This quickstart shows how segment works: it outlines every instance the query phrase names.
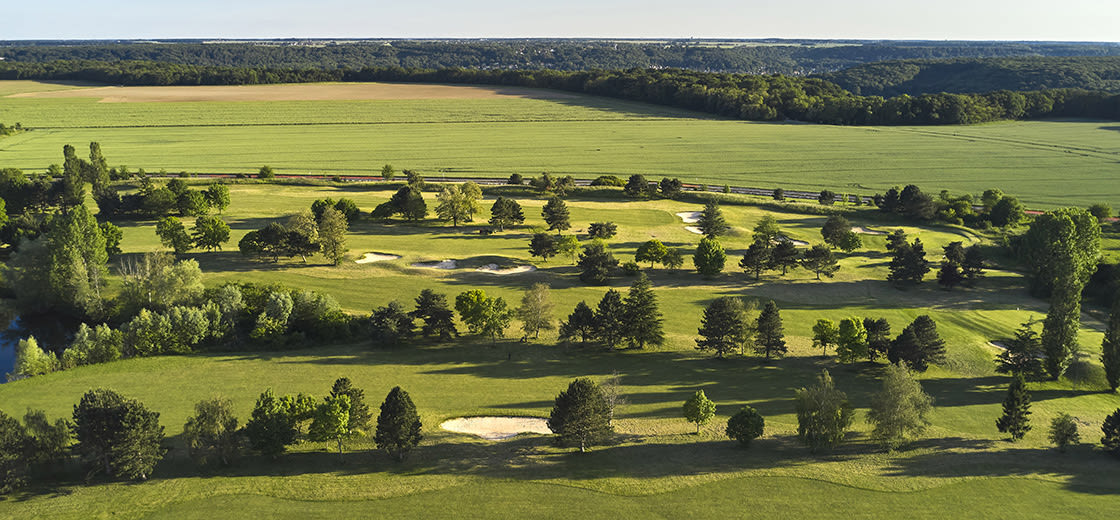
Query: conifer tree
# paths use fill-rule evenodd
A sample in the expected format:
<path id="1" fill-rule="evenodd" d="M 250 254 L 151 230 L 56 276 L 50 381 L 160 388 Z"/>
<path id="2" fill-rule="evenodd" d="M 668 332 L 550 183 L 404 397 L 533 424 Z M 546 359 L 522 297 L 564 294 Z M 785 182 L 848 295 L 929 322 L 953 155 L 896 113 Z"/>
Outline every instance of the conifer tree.
<path id="1" fill-rule="evenodd" d="M 965 254 L 963 262 L 961 263 L 962 275 L 966 284 L 970 287 L 974 286 L 984 276 L 985 260 L 979 245 L 973 245 L 965 250 Z"/>
<path id="2" fill-rule="evenodd" d="M 1000 432 L 1010 434 L 1013 441 L 1021 440 L 1032 428 L 1029 424 L 1030 406 L 1031 397 L 1026 388 L 1025 379 L 1020 375 L 1014 375 L 1008 389 L 1008 393 L 1003 405 L 1003 414 L 996 422 L 997 427 Z"/>
<path id="3" fill-rule="evenodd" d="M 559 330 L 559 337 L 561 341 L 569 342 L 578 337 L 581 345 L 586 345 L 587 341 L 594 338 L 596 334 L 596 319 L 594 311 L 587 305 L 585 301 L 582 301 L 577 304 L 572 313 L 568 316 L 567 320 L 561 323 Z"/>
<path id="4" fill-rule="evenodd" d="M 609 348 L 613 349 L 620 345 L 625 337 L 626 323 L 626 307 L 621 295 L 617 290 L 609 289 L 600 301 L 595 312 L 595 336 Z"/>
<path id="5" fill-rule="evenodd" d="M 550 430 L 557 435 L 557 442 L 563 446 L 578 446 L 581 452 L 585 452 L 588 447 L 606 440 L 614 431 L 609 421 L 610 408 L 602 389 L 595 382 L 588 378 L 580 378 L 571 382 L 568 388 L 557 396 L 547 424 Z"/>
<path id="6" fill-rule="evenodd" d="M 943 363 L 945 354 L 945 344 L 938 334 L 935 322 L 927 315 L 921 315 L 903 330 L 902 334 L 893 341 L 888 351 L 888 358 L 891 363 L 903 361 L 914 370 L 924 372 L 930 364 Z"/>
<path id="7" fill-rule="evenodd" d="M 755 241 L 749 246 L 738 265 L 748 273 L 752 273 L 756 281 L 759 280 L 762 272 L 769 268 L 772 248 L 769 244 L 763 242 Z"/>
<path id="8" fill-rule="evenodd" d="M 697 331 L 701 338 L 695 340 L 698 350 L 715 352 L 717 358 L 721 358 L 737 349 L 741 349 L 751 341 L 752 327 L 746 306 L 741 299 L 734 297 L 721 297 L 714 300 L 708 305 L 703 314 L 701 326 Z"/>
<path id="9" fill-rule="evenodd" d="M 1020 328 L 1015 332 L 1015 336 L 1004 345 L 1005 350 L 998 355 L 996 361 L 996 372 L 1022 375 L 1025 379 L 1032 380 L 1041 378 L 1045 372 L 1040 358 L 1042 353 L 1041 342 L 1038 334 L 1033 327 L 1034 322 L 1029 321 L 1022 324 Z"/>
<path id="10" fill-rule="evenodd" d="M 384 451 L 399 461 L 404 459 L 408 452 L 417 446 L 423 437 L 421 433 L 422 424 L 416 408 L 408 393 L 398 386 L 392 389 L 381 406 L 376 426 L 375 441 L 378 448 Z"/>
<path id="11" fill-rule="evenodd" d="M 818 244 L 806 251 L 800 261 L 801 266 L 816 274 L 816 279 L 820 280 L 822 274 L 830 278 L 840 269 L 840 265 L 830 249 L 827 246 Z"/>
<path id="12" fill-rule="evenodd" d="M 656 346 L 664 343 L 664 336 L 662 324 L 662 315 L 658 309 L 657 299 L 652 289 L 652 285 L 645 273 L 640 273 L 637 279 L 631 286 L 625 302 L 625 326 L 626 336 L 631 347 L 638 348 L 644 348 L 647 344 Z"/>
<path id="13" fill-rule="evenodd" d="M 708 201 L 701 213 L 697 221 L 697 226 L 705 237 L 709 238 L 713 238 L 724 235 L 730 230 L 730 226 L 728 225 L 718 204 L 713 201 Z"/>
<path id="14" fill-rule="evenodd" d="M 713 278 L 722 271 L 726 262 L 726 254 L 722 246 L 717 239 L 710 237 L 704 237 L 701 240 L 693 257 L 694 264 L 698 272 L 706 278 Z"/>
<path id="15" fill-rule="evenodd" d="M 453 321 L 454 314 L 449 305 L 445 294 L 436 293 L 430 289 L 424 289 L 416 299 L 416 307 L 409 315 L 424 321 L 420 332 L 427 337 L 436 336 L 445 341 L 458 334 Z"/>
<path id="16" fill-rule="evenodd" d="M 1106 417 L 1102 425 L 1102 434 L 1101 443 L 1108 452 L 1115 456 L 1120 457 L 1120 407 L 1115 411 Z"/>
<path id="17" fill-rule="evenodd" d="M 767 302 L 760 314 L 755 327 L 757 337 L 755 348 L 759 353 L 763 353 L 767 359 L 784 356 L 788 349 L 784 340 L 784 331 L 780 312 L 775 302 L 772 300 Z"/>
<path id="18" fill-rule="evenodd" d="M 768 268 L 774 270 L 781 269 L 782 276 L 786 275 L 790 269 L 795 268 L 799 265 L 800 253 L 793 242 L 787 239 L 779 239 L 777 245 L 771 250 Z"/>
<path id="19" fill-rule="evenodd" d="M 864 329 L 867 331 L 868 355 L 868 361 L 874 361 L 879 357 L 886 356 L 891 344 L 891 337 L 890 339 L 891 328 L 889 322 L 884 318 L 877 319 L 868 317 L 863 320 Z"/>
<path id="20" fill-rule="evenodd" d="M 609 251 L 601 240 L 595 240 L 585 247 L 579 256 L 578 266 L 580 270 L 580 280 L 586 283 L 601 285 L 606 283 L 613 268 L 617 267 L 618 262 Z"/>
<path id="21" fill-rule="evenodd" d="M 1101 360 L 1105 370 L 1106 379 L 1112 391 L 1116 391 L 1120 384 L 1120 299 L 1119 297 L 1111 310 L 1102 345 L 1102 353 Z"/>
<path id="22" fill-rule="evenodd" d="M 565 202 L 558 197 L 551 197 L 542 209 L 542 216 L 548 225 L 548 230 L 556 230 L 558 234 L 562 231 L 569 229 L 571 227 L 570 220 L 569 211 Z"/>
<path id="23" fill-rule="evenodd" d="M 523 224 L 525 219 L 522 208 L 515 200 L 508 198 L 499 196 L 492 206 L 490 224 L 498 228 L 499 231 L 503 231 L 507 227 L 516 224 Z"/>

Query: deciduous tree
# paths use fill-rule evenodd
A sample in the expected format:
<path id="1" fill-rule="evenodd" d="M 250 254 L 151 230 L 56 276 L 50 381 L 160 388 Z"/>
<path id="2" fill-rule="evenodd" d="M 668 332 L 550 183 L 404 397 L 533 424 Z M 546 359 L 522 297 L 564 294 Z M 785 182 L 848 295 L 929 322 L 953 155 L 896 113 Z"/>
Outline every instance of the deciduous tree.
<path id="1" fill-rule="evenodd" d="M 739 442 L 744 448 L 749 447 L 750 442 L 754 439 L 760 437 L 764 432 L 765 422 L 763 417 L 753 407 L 745 406 L 742 409 L 730 417 L 727 424 L 725 432 L 728 437 Z"/>
<path id="2" fill-rule="evenodd" d="M 683 416 L 690 422 L 696 424 L 696 434 L 699 435 L 701 427 L 711 421 L 715 414 L 716 406 L 714 402 L 707 398 L 703 390 L 697 390 L 683 405 Z"/>
<path id="3" fill-rule="evenodd" d="M 900 362 L 888 366 L 884 372 L 881 390 L 872 397 L 871 404 L 866 420 L 873 425 L 872 437 L 887 449 L 893 450 L 905 443 L 907 439 L 921 435 L 931 423 L 927 416 L 931 412 L 933 398 L 924 392 L 919 382 L 914 379 L 905 365 Z"/>
<path id="4" fill-rule="evenodd" d="M 817 384 L 810 387 L 797 390 L 795 397 L 796 413 L 798 420 L 798 439 L 810 448 L 811 452 L 815 453 L 823 449 L 833 448 L 841 442 L 854 417 L 854 412 L 844 392 L 837 390 L 828 370 L 823 370 L 817 380 Z"/>
<path id="5" fill-rule="evenodd" d="M 241 445 L 241 437 L 238 428 L 238 420 L 233 412 L 232 404 L 229 400 L 221 398 L 213 398 L 198 402 L 195 406 L 195 414 L 189 418 L 184 426 L 184 437 L 190 456 L 203 465 L 215 460 L 222 465 L 228 465 L 238 456 Z"/>
<path id="6" fill-rule="evenodd" d="M 522 329 L 526 337 L 531 335 L 535 338 L 539 338 L 540 330 L 550 330 L 554 329 L 553 318 L 553 306 L 550 288 L 547 284 L 535 283 L 527 289 L 522 298 L 521 305 L 517 310 L 517 315 L 522 323 Z"/>

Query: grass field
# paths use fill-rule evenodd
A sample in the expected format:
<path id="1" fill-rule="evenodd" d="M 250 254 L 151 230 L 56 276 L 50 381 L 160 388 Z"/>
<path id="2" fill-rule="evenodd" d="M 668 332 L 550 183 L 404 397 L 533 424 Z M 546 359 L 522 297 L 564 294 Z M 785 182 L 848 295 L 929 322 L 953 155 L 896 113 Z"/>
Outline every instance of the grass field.
<path id="1" fill-rule="evenodd" d="M 154 171 L 253 172 L 266 163 L 283 173 L 376 173 L 385 162 L 431 175 L 506 176 L 514 172 L 532 176 L 544 171 L 587 178 L 602 174 L 664 176 L 705 183 L 869 193 L 912 182 L 930 191 L 978 192 L 997 186 L 1038 208 L 1106 202 L 1120 208 L 1120 141 L 1116 123 L 1064 121 L 1003 123 L 963 127 L 853 127 L 732 121 L 662 107 L 570 94 L 527 96 L 478 96 L 480 87 L 443 87 L 468 89 L 456 98 L 446 89 L 422 99 L 406 99 L 414 85 L 380 86 L 382 100 L 348 92 L 354 85 L 338 86 L 338 100 L 320 100 L 329 85 L 284 86 L 287 98 L 265 93 L 256 101 L 222 101 L 255 97 L 221 92 L 245 87 L 209 87 L 203 101 L 170 101 L 184 98 L 150 93 L 120 96 L 120 102 L 101 102 L 96 98 L 56 96 L 83 95 L 81 88 L 49 93 L 49 98 L 13 97 L 9 95 L 55 87 L 31 82 L 0 82 L 0 120 L 37 129 L 0 140 L 0 165 L 36 171 L 60 159 L 62 145 L 99 141 L 111 162 Z M 302 100 L 291 89 L 307 89 Z"/>
<path id="2" fill-rule="evenodd" d="M 1103 417 L 1120 405 L 1120 397 L 1106 393 L 1098 358 L 1102 324 L 1089 313 L 1084 318 L 1081 359 L 1068 379 L 1032 384 L 1034 429 L 1020 443 L 1005 442 L 994 429 L 1007 379 L 993 372 L 991 340 L 1005 337 L 1021 322 L 1045 311 L 1045 302 L 1028 297 L 1015 273 L 995 271 L 976 289 L 944 292 L 929 283 L 906 292 L 887 287 L 883 236 L 865 236 L 866 248 L 844 259 L 836 278 L 819 282 L 803 270 L 757 283 L 734 268 L 755 223 L 768 212 L 757 207 L 724 206 L 734 230 L 724 243 L 731 254 L 728 273 L 710 282 L 689 271 L 649 270 L 665 317 L 667 345 L 646 351 L 606 352 L 553 345 L 555 332 L 530 343 L 467 341 L 386 351 L 364 345 L 313 345 L 291 352 L 212 354 L 125 360 L 0 385 L 0 410 L 18 415 L 30 406 L 63 417 L 86 389 L 106 386 L 138 399 L 160 413 L 173 449 L 149 482 L 84 485 L 67 480 L 0 502 L 0 518 L 190 518 L 235 516 L 264 511 L 277 518 L 412 517 L 444 513 L 513 518 L 558 516 L 564 510 L 594 519 L 608 516 L 725 518 L 745 511 L 768 517 L 883 517 L 905 508 L 918 518 L 1106 516 L 1120 504 L 1117 462 L 1094 447 Z M 395 299 L 408 303 L 423 287 L 451 294 L 477 286 L 516 303 L 522 289 L 535 280 L 551 284 L 558 317 L 566 315 L 578 300 L 597 301 L 606 288 L 579 285 L 569 261 L 555 258 L 530 274 L 499 276 L 475 273 L 474 266 L 528 264 L 529 227 L 541 224 L 539 198 L 522 198 L 527 226 L 488 237 L 433 222 L 416 225 L 357 222 L 349 236 L 350 256 L 341 267 L 326 266 L 321 258 L 258 264 L 235 253 L 236 242 L 244 233 L 322 197 L 350 197 L 367 211 L 392 193 L 360 186 L 322 187 L 232 184 L 232 205 L 223 216 L 235 230 L 226 252 L 196 253 L 209 285 L 228 280 L 277 282 L 332 293 L 348 311 L 364 312 Z M 368 439 L 353 440 L 343 463 L 323 444 L 305 443 L 275 463 L 252 456 L 229 469 L 199 469 L 186 457 L 179 434 L 194 402 L 217 394 L 230 398 L 243 421 L 262 389 L 323 395 L 341 375 L 354 379 L 374 406 L 392 386 L 403 385 L 419 406 L 427 438 L 408 461 L 400 465 L 373 451 Z M 897 453 L 882 453 L 870 443 L 863 418 L 881 369 L 864 364 L 839 365 L 810 347 L 810 326 L 819 317 L 884 316 L 897 331 L 923 312 L 934 317 L 949 346 L 949 362 L 922 375 L 923 386 L 935 399 L 933 426 L 924 438 Z M 628 403 L 619 413 L 617 442 L 582 456 L 552 447 L 547 437 L 530 435 L 491 443 L 437 429 L 446 418 L 482 414 L 547 416 L 554 397 L 575 376 L 603 377 L 620 373 Z M 779 301 L 792 355 L 769 364 L 753 357 L 716 361 L 691 349 L 702 309 L 712 298 L 727 294 Z M 625 262 L 638 244 L 653 237 L 690 251 L 700 236 L 687 232 L 675 213 L 700 210 L 698 205 L 672 201 L 630 202 L 570 199 L 574 232 L 593 221 L 610 220 L 620 225 L 610 249 Z M 859 410 L 851 439 L 834 452 L 814 457 L 795 441 L 794 389 L 811 383 L 821 368 L 828 368 Z M 767 418 L 767 434 L 748 451 L 721 437 L 720 425 L 743 404 L 753 405 Z M 699 387 L 718 403 L 717 419 L 697 437 L 680 415 L 680 403 Z M 1059 411 L 1077 416 L 1084 444 L 1063 455 L 1048 446 L 1045 425 Z M 956 227 L 904 228 L 922 239 L 933 260 L 948 241 L 983 242 L 986 237 Z M 816 243 L 824 217 L 773 212 L 789 237 Z M 151 222 L 123 223 L 125 253 L 160 249 Z M 461 269 L 442 271 L 409 267 L 416 261 L 458 259 Z M 400 260 L 360 265 L 352 262 L 366 252 L 400 254 Z M 895 228 L 857 211 L 853 223 L 882 231 Z M 618 277 L 611 285 L 625 289 L 631 279 Z"/>

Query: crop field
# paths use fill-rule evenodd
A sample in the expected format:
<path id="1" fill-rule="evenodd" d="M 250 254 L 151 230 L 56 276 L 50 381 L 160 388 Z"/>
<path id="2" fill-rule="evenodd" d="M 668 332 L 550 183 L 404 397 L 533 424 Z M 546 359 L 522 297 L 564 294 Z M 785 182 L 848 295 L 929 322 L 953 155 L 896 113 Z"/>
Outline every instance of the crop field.
<path id="1" fill-rule="evenodd" d="M 1120 142 L 1117 123 L 1082 121 L 1013 122 L 961 127 L 857 127 L 733 121 L 670 108 L 572 94 L 483 87 L 354 84 L 247 87 L 179 87 L 77 88 L 25 82 L 0 82 L 0 120 L 36 129 L 0 140 L 0 165 L 37 172 L 60 159 L 62 145 L 99 141 L 113 164 L 145 169 L 207 173 L 252 173 L 266 163 L 281 173 L 376 174 L 385 163 L 421 171 L 430 177 L 536 175 L 543 171 L 586 178 L 604 174 L 678 177 L 688 182 L 835 191 L 867 194 L 914 182 L 928 191 L 978 192 L 996 186 L 1038 209 L 1105 202 L 1120 208 Z"/>

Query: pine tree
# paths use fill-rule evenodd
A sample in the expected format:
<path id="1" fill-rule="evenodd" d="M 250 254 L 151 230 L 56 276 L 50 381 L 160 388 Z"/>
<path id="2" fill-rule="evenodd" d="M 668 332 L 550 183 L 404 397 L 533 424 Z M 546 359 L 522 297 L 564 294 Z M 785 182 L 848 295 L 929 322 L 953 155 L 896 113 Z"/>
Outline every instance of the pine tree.
<path id="1" fill-rule="evenodd" d="M 1062 284 L 1060 288 L 1056 287 L 1051 297 L 1050 307 L 1044 320 L 1041 338 L 1042 347 L 1046 355 L 1044 364 L 1050 377 L 1056 380 L 1065 372 L 1073 358 L 1074 353 L 1078 347 L 1078 331 L 1080 324 L 1080 310 L 1081 290 L 1074 291 L 1067 284 Z"/>
<path id="2" fill-rule="evenodd" d="M 651 283 L 644 273 L 640 273 L 637 279 L 631 286 L 625 302 L 625 333 L 631 347 L 638 348 L 644 348 L 647 344 L 656 346 L 664 343 L 663 321 Z"/>
<path id="3" fill-rule="evenodd" d="M 962 275 L 966 284 L 970 287 L 974 286 L 984 276 L 985 262 L 984 257 L 979 245 L 973 245 L 965 250 L 965 257 L 961 264 L 962 270 Z"/>
<path id="4" fill-rule="evenodd" d="M 787 274 L 789 269 L 795 268 L 799 265 L 800 253 L 791 240 L 785 239 L 779 239 L 777 245 L 772 249 L 768 269 L 781 269 L 783 276 Z"/>
<path id="5" fill-rule="evenodd" d="M 698 350 L 714 352 L 718 358 L 722 359 L 725 355 L 742 348 L 751 341 L 752 330 L 747 309 L 742 300 L 736 297 L 721 297 L 714 300 L 706 307 L 698 333 L 701 337 L 695 340 Z"/>
<path id="6" fill-rule="evenodd" d="M 165 430 L 158 423 L 159 414 L 148 410 L 138 401 L 126 398 L 110 390 L 99 389 L 86 392 L 73 410 L 74 431 L 83 460 L 92 474 L 102 471 L 109 475 L 131 479 L 146 480 L 165 453 L 161 446 Z"/>
<path id="7" fill-rule="evenodd" d="M 927 370 L 929 365 L 943 363 L 945 354 L 945 344 L 938 334 L 935 322 L 927 315 L 923 315 L 916 318 L 891 345 L 888 351 L 888 358 L 892 364 L 903 360 L 913 369 L 920 372 Z"/>
<path id="8" fill-rule="evenodd" d="M 1101 442 L 1105 449 L 1114 456 L 1120 457 L 1120 408 L 1119 408 L 1111 414 L 1107 416 L 1102 425 L 1103 436 Z"/>
<path id="9" fill-rule="evenodd" d="M 385 306 L 374 309 L 369 319 L 369 328 L 373 345 L 377 347 L 381 346 L 396 347 L 400 346 L 412 337 L 415 331 L 414 319 L 411 315 L 405 312 L 403 305 L 396 301 L 392 301 Z"/>
<path id="10" fill-rule="evenodd" d="M 852 225 L 845 217 L 838 215 L 833 215 L 827 219 L 821 230 L 821 234 L 826 244 L 835 247 L 839 247 L 847 233 L 851 231 Z"/>
<path id="11" fill-rule="evenodd" d="M 558 443 L 565 446 L 578 446 L 581 452 L 585 452 L 588 447 L 606 440 L 613 434 L 613 429 L 609 422 L 609 405 L 600 386 L 588 378 L 580 378 L 571 382 L 568 388 L 557 396 L 547 424 L 551 431 L 556 434 Z"/>
<path id="12" fill-rule="evenodd" d="M 997 356 L 997 364 L 996 371 L 1000 373 L 1007 373 L 1015 375 L 1022 375 L 1025 379 L 1032 380 L 1040 378 L 1045 372 L 1040 358 L 1042 350 L 1041 343 L 1038 333 L 1033 329 L 1033 322 L 1029 321 L 1023 324 L 1015 333 L 1015 337 L 1006 342 L 1004 351 Z"/>
<path id="13" fill-rule="evenodd" d="M 896 229 L 887 236 L 886 243 L 886 250 L 889 252 L 893 252 L 900 248 L 908 244 L 907 236 L 904 231 L 900 229 Z"/>
<path id="14" fill-rule="evenodd" d="M 1118 299 L 1111 310 L 1107 327 L 1102 344 L 1102 354 L 1101 359 L 1109 386 L 1112 391 L 1116 391 L 1120 384 L 1120 299 Z"/>
<path id="15" fill-rule="evenodd" d="M 595 336 L 609 348 L 615 348 L 623 341 L 626 328 L 626 307 L 621 295 L 617 290 L 609 289 L 600 301 L 595 312 Z"/>
<path id="16" fill-rule="evenodd" d="M 758 318 L 755 329 L 757 336 L 755 350 L 764 354 L 767 359 L 784 356 L 788 349 L 784 340 L 784 331 L 779 309 L 773 299 L 765 305 Z"/>
<path id="17" fill-rule="evenodd" d="M 492 205 L 490 224 L 497 227 L 499 231 L 503 231 L 507 226 L 524 223 L 525 219 L 522 208 L 515 200 L 499 196 Z"/>
<path id="18" fill-rule="evenodd" d="M 864 327 L 867 332 L 868 352 L 868 357 L 869 361 L 874 361 L 879 357 L 886 356 L 890 347 L 891 343 L 890 335 L 891 329 L 889 322 L 884 318 L 875 319 L 868 317 L 863 320 Z"/>
<path id="19" fill-rule="evenodd" d="M 748 273 L 753 273 L 755 280 L 759 280 L 761 273 L 769 267 L 771 260 L 771 253 L 772 247 L 768 244 L 763 242 L 755 241 L 749 246 L 738 265 Z"/>
<path id="20" fill-rule="evenodd" d="M 1010 434 L 1013 441 L 1021 440 L 1031 429 L 1029 424 L 1030 406 L 1030 395 L 1027 390 L 1024 378 L 1020 374 L 1012 377 L 1007 396 L 1003 404 L 1003 414 L 996 422 L 997 427 L 1000 432 Z"/>
<path id="21" fill-rule="evenodd" d="M 693 257 L 694 264 L 698 272 L 706 278 L 713 278 L 722 271 L 726 262 L 726 254 L 722 246 L 716 238 L 706 237 L 702 238 Z"/>
<path id="22" fill-rule="evenodd" d="M 707 398 L 703 390 L 697 390 L 683 405 L 683 414 L 686 419 L 696 425 L 696 434 L 699 435 L 701 427 L 711 421 L 715 414 L 716 406 L 714 402 Z"/>
<path id="23" fill-rule="evenodd" d="M 556 238 L 552 235 L 547 233 L 537 233 L 532 236 L 530 242 L 529 251 L 532 257 L 540 257 L 546 262 L 551 257 L 557 254 Z"/>
<path id="24" fill-rule="evenodd" d="M 596 332 L 596 320 L 594 311 L 587 305 L 585 301 L 581 301 L 576 306 L 565 322 L 561 323 L 559 330 L 559 339 L 565 342 L 569 342 L 578 337 L 580 341 L 581 345 L 585 345 L 589 339 L 594 339 Z"/>
<path id="25" fill-rule="evenodd" d="M 570 220 L 569 211 L 565 202 L 561 199 L 557 197 L 551 197 L 542 210 L 542 216 L 548 225 L 548 230 L 556 230 L 558 234 L 562 231 L 569 229 L 571 227 Z"/>
<path id="26" fill-rule="evenodd" d="M 937 276 L 938 284 L 942 286 L 945 290 L 950 290 L 954 287 L 962 282 L 964 278 L 959 265 L 952 261 L 946 259 L 942 264 Z"/>
<path id="27" fill-rule="evenodd" d="M 601 285 L 606 283 L 610 275 L 610 271 L 618 265 L 618 260 L 613 257 L 601 240 L 595 240 L 583 249 L 579 256 L 578 266 L 580 270 L 580 280 L 586 283 Z"/>
<path id="28" fill-rule="evenodd" d="M 364 391 L 354 386 L 348 378 L 343 377 L 338 379 L 333 383 L 331 391 L 329 395 L 332 397 L 347 396 L 349 400 L 348 418 L 347 429 L 351 432 L 355 432 L 364 431 L 369 428 L 372 415 L 364 398 Z"/>
<path id="29" fill-rule="evenodd" d="M 805 252 L 804 256 L 800 260 L 801 266 L 815 273 L 817 280 L 820 280 L 822 274 L 830 278 L 840 269 L 838 261 L 834 256 L 830 248 L 824 245 L 817 244 Z"/>
<path id="30" fill-rule="evenodd" d="M 416 308 L 409 315 L 424 321 L 420 332 L 427 337 L 436 336 L 445 341 L 450 339 L 458 334 L 453 321 L 454 314 L 450 307 L 446 296 L 435 292 L 430 289 L 424 289 L 416 299 Z"/>
<path id="31" fill-rule="evenodd" d="M 404 459 L 408 452 L 417 446 L 422 439 L 421 429 L 422 425 L 416 408 L 408 393 L 399 387 L 394 387 L 389 393 L 381 406 L 376 426 L 375 439 L 378 448 L 384 451 L 399 461 Z"/>
<path id="32" fill-rule="evenodd" d="M 710 238 L 714 238 L 725 234 L 730 231 L 730 227 L 727 223 L 718 204 L 712 200 L 706 203 L 697 221 L 697 226 L 705 237 Z"/>

